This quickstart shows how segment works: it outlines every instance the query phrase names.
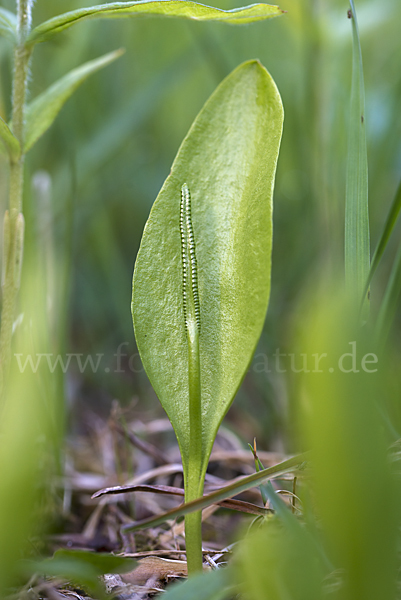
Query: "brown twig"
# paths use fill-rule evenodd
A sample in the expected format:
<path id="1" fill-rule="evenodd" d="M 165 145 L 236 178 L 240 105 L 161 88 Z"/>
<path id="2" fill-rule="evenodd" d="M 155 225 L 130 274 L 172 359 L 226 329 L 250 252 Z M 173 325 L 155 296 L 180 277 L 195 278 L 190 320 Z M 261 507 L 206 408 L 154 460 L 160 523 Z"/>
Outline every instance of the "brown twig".
<path id="1" fill-rule="evenodd" d="M 184 497 L 184 490 L 176 487 L 161 485 L 156 486 L 148 485 L 128 485 L 126 486 L 116 486 L 102 489 L 92 495 L 92 499 L 103 497 L 107 495 L 112 495 L 136 492 L 143 492 L 179 496 Z M 271 512 L 270 510 L 251 503 L 235 499 L 228 499 L 215 503 L 220 506 L 229 509 L 250 514 L 261 515 L 265 515 Z"/>

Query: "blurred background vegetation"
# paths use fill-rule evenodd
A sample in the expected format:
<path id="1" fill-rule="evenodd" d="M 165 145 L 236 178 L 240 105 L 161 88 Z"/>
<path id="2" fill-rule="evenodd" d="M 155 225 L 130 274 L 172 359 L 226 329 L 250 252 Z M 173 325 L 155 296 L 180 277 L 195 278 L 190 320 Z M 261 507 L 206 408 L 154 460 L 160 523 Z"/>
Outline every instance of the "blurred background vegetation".
<path id="1" fill-rule="evenodd" d="M 67 405 L 73 427 L 79 427 L 81 411 L 90 408 L 106 416 L 115 397 L 125 406 L 136 397 L 138 410 L 154 417 L 161 409 L 140 364 L 135 345 L 130 310 L 132 270 L 145 221 L 182 140 L 198 111 L 221 80 L 242 61 L 258 57 L 274 77 L 282 96 L 285 112 L 285 126 L 275 190 L 272 294 L 264 332 L 250 370 L 228 416 L 228 422 L 246 443 L 256 435 L 260 448 L 292 451 L 290 411 L 294 394 L 294 374 L 276 372 L 271 357 L 278 347 L 282 353 L 291 352 L 302 326 L 302 299 L 309 286 L 319 286 L 325 274 L 341 268 L 343 257 L 346 146 L 351 77 L 351 29 L 345 0 L 283 0 L 279 6 L 289 12 L 279 19 L 242 27 L 154 18 L 103 21 L 80 24 L 35 49 L 32 70 L 31 99 L 75 66 L 122 46 L 127 52 L 115 63 L 91 77 L 68 102 L 54 124 L 28 156 L 24 198 L 27 227 L 24 271 L 40 268 L 40 287 L 46 296 L 47 339 L 41 351 L 104 356 L 98 373 L 79 372 L 74 361 L 65 378 L 60 374 L 51 392 Z M 399 40 L 401 5 L 397 0 L 359 0 L 357 5 L 365 70 L 372 249 L 380 234 L 401 174 L 401 47 Z M 10 114 L 12 59 L 11 44 L 0 38 L 0 115 L 7 120 Z M 68 10 L 93 4 L 88 0 L 37 0 L 34 9 L 34 24 Z M 385 287 L 398 242 L 395 234 L 372 285 L 372 313 L 376 312 Z M 0 162 L 0 211 L 3 215 L 6 203 L 7 164 Z M 216 0 L 215 7 L 232 8 L 238 5 L 234 0 Z M 15 11 L 14 0 L 2 0 L 2 6 Z M 118 347 L 123 343 L 121 364 L 117 364 Z M 266 356 L 270 358 L 271 372 L 266 372 Z"/>

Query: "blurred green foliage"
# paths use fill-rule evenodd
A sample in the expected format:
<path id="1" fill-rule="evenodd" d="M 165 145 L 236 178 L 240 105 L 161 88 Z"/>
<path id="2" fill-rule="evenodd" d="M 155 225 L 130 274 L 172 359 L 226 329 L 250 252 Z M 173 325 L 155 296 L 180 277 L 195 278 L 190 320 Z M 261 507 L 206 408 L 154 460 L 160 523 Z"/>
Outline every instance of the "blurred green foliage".
<path id="1" fill-rule="evenodd" d="M 396 587 L 399 556 L 399 463 L 395 451 L 389 453 L 389 448 L 396 440 L 388 421 L 386 401 L 390 398 L 399 399 L 394 387 L 398 378 L 393 366 L 377 349 L 374 338 L 368 327 L 360 328 L 355 309 L 343 293 L 329 286 L 317 294 L 312 288 L 304 315 L 305 326 L 301 343 L 308 356 L 321 356 L 329 362 L 304 374 L 299 389 L 299 429 L 303 443 L 310 451 L 310 468 L 298 491 L 302 501 L 302 518 L 297 518 L 274 491 L 270 483 L 267 488 L 270 504 L 276 513 L 254 534 L 247 537 L 238 554 L 238 562 L 241 572 L 245 597 L 254 600 L 265 598 L 301 600 L 316 600 L 328 597 L 340 600 L 398 598 L 400 589 Z M 369 363 L 375 356 L 378 364 Z"/>

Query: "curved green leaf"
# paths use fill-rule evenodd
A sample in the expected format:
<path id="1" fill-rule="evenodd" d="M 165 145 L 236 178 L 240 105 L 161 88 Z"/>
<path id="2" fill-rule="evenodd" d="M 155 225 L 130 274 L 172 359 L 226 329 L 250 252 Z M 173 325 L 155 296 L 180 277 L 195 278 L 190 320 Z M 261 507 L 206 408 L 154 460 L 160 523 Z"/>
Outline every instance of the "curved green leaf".
<path id="1" fill-rule="evenodd" d="M 17 16 L 13 13 L 4 8 L 0 7 L 0 34 L 14 41 L 16 40 L 17 22 Z"/>
<path id="2" fill-rule="evenodd" d="M 35 143 L 50 127 L 64 104 L 77 88 L 92 74 L 111 63 L 123 54 L 124 50 L 118 50 L 107 54 L 99 58 L 88 62 L 75 69 L 57 81 L 28 105 L 26 113 L 26 125 L 25 146 L 24 151 L 27 152 Z"/>
<path id="3" fill-rule="evenodd" d="M 207 102 L 193 124 L 178 153 L 170 174 L 156 200 L 145 228 L 134 271 L 132 307 L 136 340 L 146 372 L 176 432 L 183 460 L 184 474 L 188 475 L 188 459 L 190 452 L 190 419 L 189 415 L 188 350 L 184 313 L 180 225 L 181 188 L 185 182 L 193 198 L 191 212 L 196 248 L 200 318 L 199 348 L 201 403 L 200 427 L 202 451 L 199 478 L 202 482 L 217 430 L 239 387 L 249 364 L 262 329 L 269 299 L 272 237 L 272 197 L 275 172 L 282 130 L 283 112 L 280 96 L 270 75 L 256 60 L 242 65 L 226 78 Z"/>
<path id="4" fill-rule="evenodd" d="M 0 117 L 0 138 L 8 153 L 11 158 L 15 159 L 19 156 L 21 151 L 20 144 L 18 140 L 14 135 L 5 121 Z"/>
<path id="5" fill-rule="evenodd" d="M 283 11 L 279 7 L 266 4 L 256 4 L 241 8 L 226 10 L 211 7 L 186 0 L 159 0 L 155 1 L 144 0 L 137 2 L 117 2 L 78 9 L 55 17 L 41 24 L 32 31 L 27 40 L 27 44 L 42 42 L 50 38 L 56 33 L 68 28 L 76 23 L 89 19 L 100 18 L 106 18 L 131 17 L 143 15 L 154 15 L 183 18 L 204 21 L 222 21 L 234 24 L 243 24 L 263 20 L 282 15 Z"/>

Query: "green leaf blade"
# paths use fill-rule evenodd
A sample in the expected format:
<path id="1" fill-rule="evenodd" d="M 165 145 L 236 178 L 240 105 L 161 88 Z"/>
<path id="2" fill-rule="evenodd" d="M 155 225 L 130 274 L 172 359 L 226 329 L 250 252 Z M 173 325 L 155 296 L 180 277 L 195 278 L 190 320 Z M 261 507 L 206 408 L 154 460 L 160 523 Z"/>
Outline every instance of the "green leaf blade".
<path id="1" fill-rule="evenodd" d="M 78 87 L 92 74 L 111 63 L 123 54 L 123 50 L 118 50 L 107 54 L 99 58 L 88 62 L 70 72 L 52 85 L 28 105 L 26 115 L 26 125 L 25 146 L 24 151 L 27 152 L 36 142 L 50 127 L 54 121 L 62 107 Z"/>
<path id="2" fill-rule="evenodd" d="M 79 9 L 55 17 L 41 24 L 33 30 L 27 40 L 28 44 L 36 43 L 45 41 L 57 33 L 62 31 L 81 21 L 97 18 L 113 18 L 132 17 L 144 15 L 150 16 L 152 15 L 183 18 L 201 21 L 220 21 L 235 24 L 244 24 L 279 16 L 284 13 L 279 7 L 265 4 L 255 4 L 245 7 L 229 10 L 218 9 L 186 0 L 158 0 L 154 1 L 144 0 L 137 2 L 117 2 Z"/>
<path id="3" fill-rule="evenodd" d="M 352 90 L 351 94 L 346 185 L 345 247 L 345 266 L 347 287 L 354 298 L 357 304 L 361 303 L 369 275 L 370 263 L 369 217 L 368 206 L 368 168 L 366 138 L 365 109 L 365 98 L 361 47 L 355 9 L 353 0 L 350 0 L 353 40 Z M 363 312 L 365 317 L 369 308 L 369 301 L 367 295 L 364 300 Z"/>
<path id="4" fill-rule="evenodd" d="M 192 217 L 196 248 L 200 309 L 200 334 L 199 338 L 202 400 L 202 469 L 204 474 L 217 430 L 239 387 L 249 364 L 262 329 L 269 299 L 272 237 L 272 196 L 275 172 L 282 129 L 283 111 L 280 96 L 269 74 L 256 60 L 243 64 L 223 81 L 198 115 L 181 147 L 168 177 L 153 207 L 145 228 L 134 271 L 132 307 L 136 339 L 146 372 L 176 432 L 183 460 L 184 474 L 188 468 L 190 442 L 188 376 L 188 352 L 183 311 L 180 227 L 179 223 L 181 190 L 183 183 L 187 182 L 192 198 Z"/>
<path id="5" fill-rule="evenodd" d="M 13 13 L 4 8 L 0 7 L 0 34 L 6 37 L 15 43 L 17 36 L 17 16 Z"/>
<path id="6" fill-rule="evenodd" d="M 16 160 L 19 156 L 21 152 L 20 144 L 18 140 L 14 135 L 5 121 L 0 117 L 0 136 L 1 140 L 11 159 Z"/>

